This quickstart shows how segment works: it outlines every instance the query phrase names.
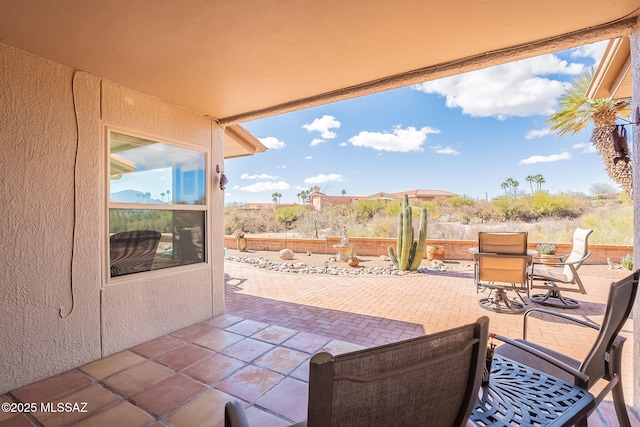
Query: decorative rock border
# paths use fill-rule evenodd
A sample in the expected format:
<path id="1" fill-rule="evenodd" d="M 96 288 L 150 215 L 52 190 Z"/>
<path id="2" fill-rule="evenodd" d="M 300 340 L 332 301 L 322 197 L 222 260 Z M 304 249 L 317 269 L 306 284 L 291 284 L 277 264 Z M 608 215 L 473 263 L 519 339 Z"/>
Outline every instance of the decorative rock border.
<path id="1" fill-rule="evenodd" d="M 315 266 L 310 266 L 302 262 L 293 263 L 287 262 L 280 262 L 266 259 L 263 257 L 253 257 L 229 256 L 224 258 L 227 261 L 245 263 L 255 267 L 271 271 L 289 273 L 305 274 L 352 275 L 402 276 L 403 275 L 427 273 L 438 271 L 447 271 L 446 266 L 442 265 L 431 267 L 422 267 L 413 272 L 409 271 L 400 271 L 392 264 L 386 267 L 374 267 L 370 268 L 360 267 L 348 267 L 344 268 L 333 265 L 329 265 L 327 268 Z"/>

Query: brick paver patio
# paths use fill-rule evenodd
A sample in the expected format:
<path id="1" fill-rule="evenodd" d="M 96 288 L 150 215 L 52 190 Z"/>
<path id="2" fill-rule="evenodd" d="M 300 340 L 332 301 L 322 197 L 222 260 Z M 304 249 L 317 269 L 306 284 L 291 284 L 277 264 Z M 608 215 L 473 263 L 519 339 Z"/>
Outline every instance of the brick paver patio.
<path id="1" fill-rule="evenodd" d="M 443 273 L 415 274 L 399 277 L 362 277 L 288 274 L 263 271 L 243 264 L 225 262 L 227 314 L 210 319 L 66 372 L 0 396 L 0 403 L 87 402 L 87 412 L 45 412 L 41 410 L 26 414 L 0 412 L 0 426 L 222 426 L 224 403 L 236 398 L 244 402 L 252 425 L 262 427 L 282 427 L 306 417 L 308 366 L 311 355 L 322 350 L 339 353 L 414 337 L 474 321 L 478 316 L 489 315 L 491 330 L 512 337 L 520 336 L 523 316 L 492 313 L 480 308 L 471 275 Z M 544 320 L 537 322 L 530 336 L 580 358 L 592 336 L 586 331 Z M 601 319 L 610 278 L 582 275 L 589 294 L 579 297 L 584 306 L 569 313 L 597 321 Z M 611 402 L 604 402 L 589 418 L 589 426 L 617 426 Z M 629 338 L 625 350 L 625 381 L 627 401 L 631 402 L 632 370 L 631 366 L 632 332 L 630 321 L 622 333 Z M 640 427 L 640 419 L 630 408 L 633 427 Z"/>

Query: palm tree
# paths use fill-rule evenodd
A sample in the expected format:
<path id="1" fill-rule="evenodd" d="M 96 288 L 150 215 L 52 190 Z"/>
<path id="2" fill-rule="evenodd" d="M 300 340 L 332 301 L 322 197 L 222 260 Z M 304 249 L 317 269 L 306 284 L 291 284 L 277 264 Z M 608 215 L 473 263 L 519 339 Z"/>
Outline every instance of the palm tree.
<path id="1" fill-rule="evenodd" d="M 163 202 L 164 204 L 164 201 L 165 193 L 163 192 L 160 194 Z"/>
<path id="2" fill-rule="evenodd" d="M 532 196 L 534 192 L 533 189 L 533 182 L 535 181 L 535 177 L 532 175 L 527 175 L 525 179 L 530 185 L 531 189 L 531 192 Z"/>
<path id="3" fill-rule="evenodd" d="M 519 182 L 516 180 L 510 178 L 511 182 L 510 182 L 512 197 L 512 199 L 517 197 L 517 189 L 519 185 Z"/>
<path id="4" fill-rule="evenodd" d="M 542 191 L 542 184 L 546 182 L 544 178 L 541 174 L 537 174 L 533 177 L 537 185 L 537 191 Z"/>
<path id="5" fill-rule="evenodd" d="M 593 78 L 594 70 L 592 66 L 576 77 L 571 86 L 564 91 L 560 98 L 561 109 L 546 120 L 545 124 L 550 125 L 550 129 L 560 136 L 568 134 L 575 134 L 583 130 L 589 122 L 593 121 L 595 126 L 592 137 L 593 145 L 602 158 L 607 173 L 623 190 L 631 199 L 633 194 L 632 181 L 632 167 L 631 162 L 614 162 L 613 160 L 617 155 L 613 148 L 609 138 L 610 133 L 615 127 L 617 114 L 630 115 L 630 100 L 615 101 L 608 99 L 591 99 L 586 96 L 587 90 Z"/>
<path id="6" fill-rule="evenodd" d="M 341 191 L 342 196 L 345 196 L 346 195 L 346 191 L 347 190 L 343 189 Z"/>
<path id="7" fill-rule="evenodd" d="M 509 183 L 506 181 L 501 184 L 501 189 L 505 190 L 505 196 L 507 196 L 508 195 L 507 190 L 509 187 Z"/>
<path id="8" fill-rule="evenodd" d="M 171 192 L 170 190 L 166 190 L 167 202 L 168 203 L 170 203 L 170 196 Z"/>
<path id="9" fill-rule="evenodd" d="M 277 204 L 280 202 L 280 198 L 282 197 L 282 194 L 277 192 L 274 192 L 272 195 L 272 201 Z"/>

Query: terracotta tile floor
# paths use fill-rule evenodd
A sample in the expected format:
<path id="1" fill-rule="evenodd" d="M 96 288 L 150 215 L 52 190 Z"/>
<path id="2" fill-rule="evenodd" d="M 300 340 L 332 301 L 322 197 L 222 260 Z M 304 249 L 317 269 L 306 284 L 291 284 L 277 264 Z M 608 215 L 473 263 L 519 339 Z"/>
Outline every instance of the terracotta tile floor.
<path id="1" fill-rule="evenodd" d="M 267 272 L 244 265 L 225 262 L 227 315 L 216 317 L 0 396 L 0 402 L 36 402 L 68 403 L 87 402 L 86 412 L 35 412 L 26 416 L 0 412 L 0 427 L 11 426 L 220 426 L 223 422 L 223 407 L 228 400 L 244 400 L 251 425 L 263 427 L 288 425 L 306 418 L 308 365 L 311 355 L 324 349 L 335 354 L 396 341 L 456 326 L 488 314 L 491 320 L 491 330 L 512 337 L 521 335 L 522 316 L 498 314 L 481 309 L 471 277 L 463 275 L 435 274 L 369 278 L 351 277 L 302 276 Z M 549 328 L 549 321 L 541 321 L 531 331 L 531 338 L 538 338 L 562 351 L 579 357 L 584 353 L 589 336 L 566 325 Z M 597 321 L 601 319 L 610 279 L 583 275 L 588 294 L 580 297 L 583 307 L 570 313 Z M 590 418 L 589 426 L 617 426 L 611 402 L 604 402 Z M 631 390 L 632 372 L 631 351 L 634 343 L 629 339 L 625 351 L 625 382 L 628 403 L 632 401 Z M 633 425 L 640 427 L 640 420 L 630 408 Z M 622 333 L 631 339 L 632 331 L 630 321 Z"/>

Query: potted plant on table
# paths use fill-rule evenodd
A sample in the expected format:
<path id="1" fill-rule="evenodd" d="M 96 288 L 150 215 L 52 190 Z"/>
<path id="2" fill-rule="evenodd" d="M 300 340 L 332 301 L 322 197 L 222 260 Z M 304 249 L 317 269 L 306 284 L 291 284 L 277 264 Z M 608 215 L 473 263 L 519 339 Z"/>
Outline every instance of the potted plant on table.
<path id="1" fill-rule="evenodd" d="M 555 261 L 556 257 L 556 248 L 555 244 L 549 243 L 541 243 L 537 245 L 537 249 L 543 262 L 546 263 L 551 263 Z"/>
<path id="2" fill-rule="evenodd" d="M 237 247 L 238 251 L 243 252 L 247 251 L 247 242 L 245 238 L 245 233 L 242 228 L 237 228 L 233 234 L 236 236 L 237 242 Z"/>
<path id="3" fill-rule="evenodd" d="M 494 333 L 489 333 L 489 341 L 486 354 L 485 365 L 483 372 L 482 379 L 482 384 L 486 386 L 489 382 L 493 359 L 495 352 L 496 345 L 493 340 L 497 335 Z"/>
<path id="4" fill-rule="evenodd" d="M 351 248 L 347 253 L 347 261 L 348 265 L 354 267 L 359 265 L 359 261 L 357 257 L 357 255 Z"/>

